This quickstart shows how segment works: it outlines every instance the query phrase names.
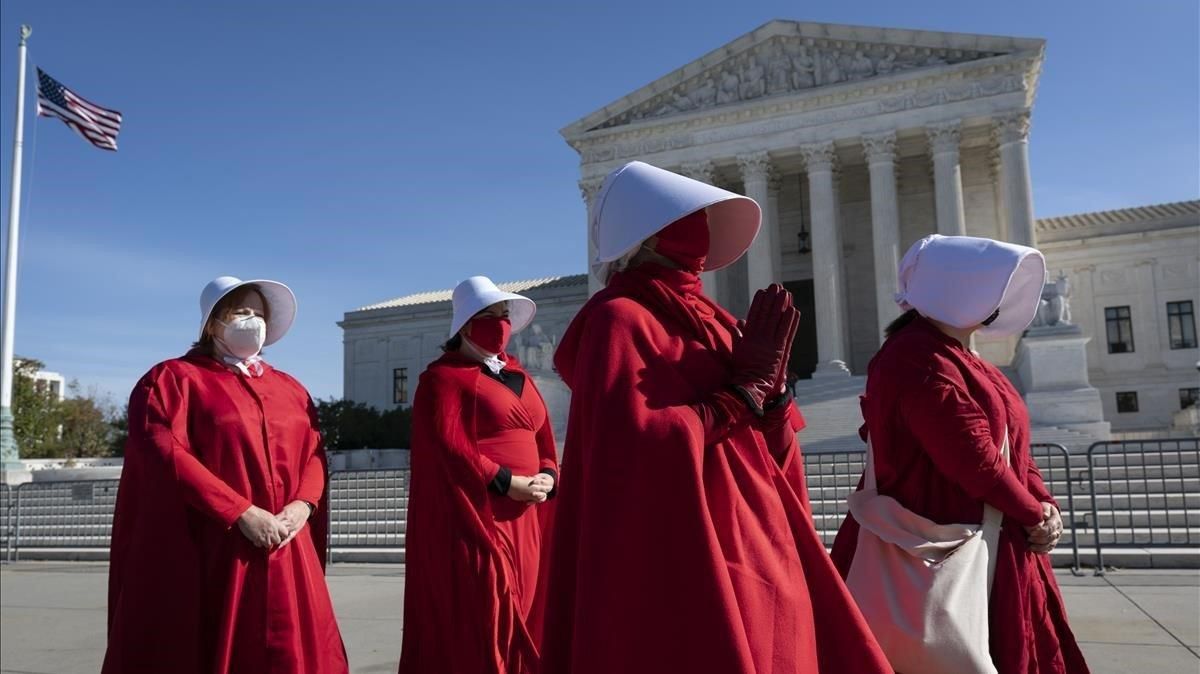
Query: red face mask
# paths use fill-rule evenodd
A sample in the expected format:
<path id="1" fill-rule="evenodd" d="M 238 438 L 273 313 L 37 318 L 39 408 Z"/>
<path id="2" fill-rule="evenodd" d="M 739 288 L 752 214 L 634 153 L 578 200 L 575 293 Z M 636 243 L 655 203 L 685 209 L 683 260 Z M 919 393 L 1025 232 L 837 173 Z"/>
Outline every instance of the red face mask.
<path id="1" fill-rule="evenodd" d="M 710 233 L 706 211 L 701 210 L 677 220 L 658 232 L 655 251 L 676 263 L 683 269 L 695 273 L 703 271 L 705 262 L 710 246 Z"/>
<path id="2" fill-rule="evenodd" d="M 492 354 L 503 354 L 511 334 L 511 323 L 508 317 L 485 316 L 472 319 L 470 323 L 470 332 L 468 336 L 471 342 L 486 352 Z"/>

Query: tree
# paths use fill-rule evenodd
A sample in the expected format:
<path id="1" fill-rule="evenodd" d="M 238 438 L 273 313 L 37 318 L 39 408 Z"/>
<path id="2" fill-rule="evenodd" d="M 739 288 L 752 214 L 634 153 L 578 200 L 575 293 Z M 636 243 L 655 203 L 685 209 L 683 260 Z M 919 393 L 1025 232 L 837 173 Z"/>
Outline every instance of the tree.
<path id="1" fill-rule="evenodd" d="M 59 417 L 62 430 L 60 439 L 57 444 L 58 456 L 72 458 L 110 456 L 114 430 L 111 420 L 115 413 L 114 406 L 106 399 L 93 390 L 83 393 L 78 381 L 72 381 L 68 388 L 69 397 L 60 403 Z"/>
<path id="2" fill-rule="evenodd" d="M 14 435 L 22 454 L 26 456 L 38 456 L 57 441 L 59 436 L 59 422 L 58 418 L 60 402 L 56 396 L 46 388 L 37 385 L 33 376 L 45 366 L 40 361 L 29 359 L 14 359 L 13 401 Z"/>
<path id="3" fill-rule="evenodd" d="M 408 448 L 410 439 L 411 415 L 410 410 L 398 408 L 381 413 L 376 408 L 346 400 L 331 399 L 316 401 L 318 422 L 327 449 L 388 448 Z"/>
<path id="4" fill-rule="evenodd" d="M 33 378 L 43 366 L 41 362 L 29 359 L 20 359 L 15 362 L 13 399 L 14 433 L 22 456 L 28 458 L 75 458 L 120 455 L 112 450 L 126 423 L 108 398 L 93 390 L 85 392 L 76 380 L 68 386 L 68 397 L 62 400 L 54 393 Z"/>
<path id="5" fill-rule="evenodd" d="M 125 445 L 128 438 L 128 404 L 126 404 L 109 421 L 112 431 L 110 446 L 110 455 L 118 457 L 122 457 L 124 454 Z"/>

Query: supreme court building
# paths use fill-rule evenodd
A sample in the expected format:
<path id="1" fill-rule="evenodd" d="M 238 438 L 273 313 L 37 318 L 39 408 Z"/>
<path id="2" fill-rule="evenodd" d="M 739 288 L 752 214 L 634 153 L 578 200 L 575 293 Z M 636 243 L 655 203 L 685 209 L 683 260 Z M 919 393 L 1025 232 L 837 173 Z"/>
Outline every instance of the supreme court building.
<path id="1" fill-rule="evenodd" d="M 781 281 L 793 294 L 804 316 L 793 352 L 792 367 L 801 377 L 858 379 L 882 341 L 882 328 L 900 312 L 893 301 L 898 261 L 910 244 L 929 233 L 966 234 L 1038 246 L 1039 224 L 1034 217 L 1028 155 L 1031 116 L 1044 55 L 1044 40 L 774 20 L 566 126 L 560 133 L 580 155 L 579 190 L 589 208 L 606 174 L 632 159 L 644 161 L 754 198 L 763 208 L 763 228 L 749 252 L 733 266 L 704 276 L 706 291 L 736 315 L 744 314 L 754 290 Z M 399 298 L 348 312 L 345 317 L 345 397 L 383 407 L 412 400 L 407 387 L 437 354 L 450 313 L 448 291 Z M 516 283 L 508 288 L 539 301 L 538 324 L 515 339 L 515 350 L 542 376 L 539 386 L 555 385 L 549 355 L 576 309 L 600 285 L 593 276 L 583 276 Z M 1154 254 L 1173 255 L 1176 302 L 1197 302 L 1197 247 L 1178 249 L 1178 242 Z M 977 341 L 976 348 L 991 361 L 1015 371 L 1018 339 Z M 1200 240 L 1195 207 L 1151 231 L 1171 229 L 1189 244 Z M 1136 217 L 1123 226 L 1094 231 L 1105 236 L 1145 230 Z M 1103 321 L 1081 327 L 1095 350 Z M 1183 381 L 1178 373 L 1158 378 L 1169 388 Z M 1192 337 L 1192 350 L 1169 363 L 1198 360 Z M 551 407 L 565 406 L 565 397 L 551 392 Z M 581 213 L 577 231 L 586 237 L 586 217 Z M 1067 276 L 1080 264 L 1076 247 Z M 1051 254 L 1051 275 L 1059 273 Z M 1118 255 L 1109 264 L 1126 265 Z"/>

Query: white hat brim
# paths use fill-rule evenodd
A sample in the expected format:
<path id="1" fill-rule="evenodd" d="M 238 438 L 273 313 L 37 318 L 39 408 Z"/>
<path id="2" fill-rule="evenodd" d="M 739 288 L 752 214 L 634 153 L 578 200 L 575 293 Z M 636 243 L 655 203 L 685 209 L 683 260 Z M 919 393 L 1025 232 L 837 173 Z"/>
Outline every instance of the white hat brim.
<path id="1" fill-rule="evenodd" d="M 479 306 L 468 314 L 466 311 L 456 312 L 452 319 L 449 337 L 453 338 L 475 315 L 493 305 L 502 302 L 508 302 L 509 318 L 512 328 L 512 334 L 519 333 L 531 324 L 536 313 L 536 304 L 533 300 L 518 294 L 496 290 L 495 292 L 487 292 L 477 297 L 479 301 Z"/>
<path id="2" fill-rule="evenodd" d="M 294 322 L 297 310 L 297 302 L 293 291 L 286 285 L 276 281 L 259 279 L 242 281 L 225 289 L 214 301 L 203 318 L 200 330 L 200 337 L 203 338 L 204 330 L 210 320 L 212 311 L 222 299 L 234 291 L 245 286 L 255 286 L 262 294 L 268 310 L 268 316 L 264 346 L 269 346 L 279 341 L 287 333 Z"/>
<path id="3" fill-rule="evenodd" d="M 596 264 L 610 263 L 627 255 L 671 223 L 703 209 L 707 211 L 710 233 L 710 247 L 704 269 L 714 271 L 731 265 L 747 251 L 757 235 L 761 225 L 761 208 L 753 199 L 635 160 L 615 170 L 607 176 L 596 199 L 590 230 L 597 249 Z"/>

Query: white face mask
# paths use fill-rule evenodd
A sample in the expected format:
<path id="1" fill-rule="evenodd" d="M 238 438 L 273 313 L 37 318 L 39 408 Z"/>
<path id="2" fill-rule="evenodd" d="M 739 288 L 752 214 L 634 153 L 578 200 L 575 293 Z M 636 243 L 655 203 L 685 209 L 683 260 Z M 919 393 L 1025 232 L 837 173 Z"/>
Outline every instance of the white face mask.
<path id="1" fill-rule="evenodd" d="M 265 341 L 266 333 L 266 324 L 264 318 L 257 316 L 238 316 L 228 323 L 217 320 L 218 324 L 222 326 L 222 336 L 215 338 L 228 354 L 237 358 L 244 360 L 259 354 Z"/>

